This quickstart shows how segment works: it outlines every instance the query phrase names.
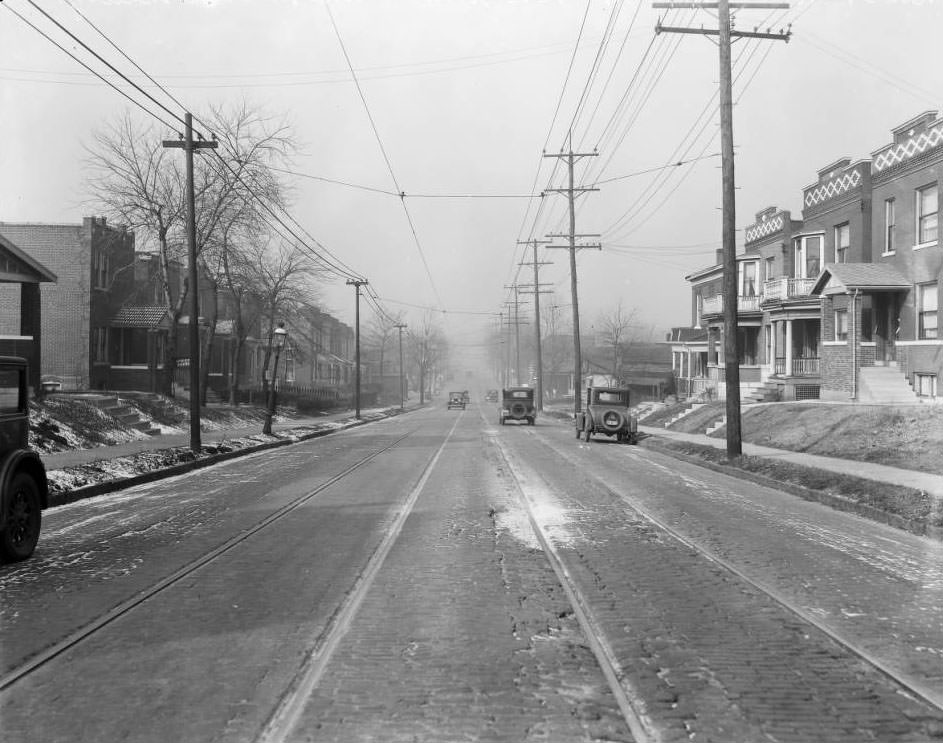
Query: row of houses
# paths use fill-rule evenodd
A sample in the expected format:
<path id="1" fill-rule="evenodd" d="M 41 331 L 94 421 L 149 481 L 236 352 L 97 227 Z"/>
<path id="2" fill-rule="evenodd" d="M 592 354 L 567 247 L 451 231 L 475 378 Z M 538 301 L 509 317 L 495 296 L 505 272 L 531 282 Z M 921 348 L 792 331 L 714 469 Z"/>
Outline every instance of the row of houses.
<path id="1" fill-rule="evenodd" d="M 940 243 L 940 177 L 943 166 L 943 119 L 930 110 L 892 129 L 892 141 L 861 159 L 841 158 L 818 171 L 815 181 L 803 189 L 801 217 L 774 206 L 762 209 L 743 231 L 743 244 L 737 255 L 737 318 L 741 396 L 752 400 L 912 401 L 937 399 L 943 366 L 943 338 L 940 334 L 940 286 L 943 279 L 943 250 Z M 719 250 L 716 264 L 685 276 L 692 289 L 692 326 L 673 328 L 668 339 L 677 389 L 682 396 L 724 396 L 723 269 Z"/>
<path id="2" fill-rule="evenodd" d="M 81 224 L 20 224 L 0 222 L 0 354 L 25 356 L 30 360 L 31 387 L 75 391 L 88 390 L 178 392 L 189 385 L 189 316 L 179 317 L 177 334 L 171 334 L 172 321 L 154 254 L 136 251 L 134 234 L 99 217 L 86 217 Z M 240 389 L 251 393 L 261 388 L 271 321 L 256 306 L 242 307 L 246 338 L 236 364 L 232 350 L 237 341 L 235 301 L 224 291 L 214 292 L 204 276 L 200 288 L 200 312 L 215 323 L 201 317 L 198 325 L 203 349 L 202 368 L 208 371 L 208 390 L 225 400 L 235 379 L 241 380 Z M 288 342 L 280 357 L 279 380 L 323 397 L 348 397 L 354 373 L 354 330 L 317 307 L 309 306 L 287 319 Z M 170 279 L 179 291 L 183 286 L 184 266 L 172 265 Z M 176 335 L 175 351 L 168 354 L 168 345 Z"/>

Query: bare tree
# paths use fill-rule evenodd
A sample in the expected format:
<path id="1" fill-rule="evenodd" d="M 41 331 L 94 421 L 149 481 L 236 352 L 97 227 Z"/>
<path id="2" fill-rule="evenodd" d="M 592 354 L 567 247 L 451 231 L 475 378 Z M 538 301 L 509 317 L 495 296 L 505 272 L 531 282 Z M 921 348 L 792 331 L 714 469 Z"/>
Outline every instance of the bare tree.
<path id="1" fill-rule="evenodd" d="M 176 364 L 177 336 L 189 290 L 197 290 L 179 277 L 187 255 L 185 233 L 185 184 L 182 161 L 179 154 L 162 146 L 162 134 L 154 125 L 138 123 L 128 113 L 121 120 L 95 133 L 87 151 L 89 186 L 96 206 L 103 207 L 107 214 L 135 231 L 139 246 L 157 253 L 160 293 L 172 319 L 164 358 L 169 394 Z M 197 253 L 203 274 L 214 294 L 228 268 L 230 252 L 238 237 L 258 233 L 261 216 L 260 204 L 281 205 L 285 193 L 271 168 L 292 150 L 286 125 L 271 121 L 245 105 L 231 110 L 214 109 L 207 119 L 221 137 L 222 147 L 197 158 L 195 169 L 195 197 L 197 205 Z M 211 335 L 205 342 L 211 343 L 216 321 L 214 316 L 209 324 Z"/>
<path id="2" fill-rule="evenodd" d="M 632 329 L 636 327 L 633 323 L 638 310 L 625 311 L 621 299 L 615 309 L 600 315 L 599 322 L 602 343 L 610 349 L 611 355 L 610 373 L 617 382 L 621 382 L 626 353 L 633 339 Z"/>
<path id="3" fill-rule="evenodd" d="M 314 280 L 319 274 L 306 251 L 296 245 L 280 241 L 252 246 L 252 271 L 256 281 L 254 292 L 260 306 L 266 341 L 263 361 L 262 387 L 267 396 L 268 381 L 264 371 L 268 369 L 271 354 L 274 330 L 278 321 L 282 320 L 291 325 L 291 319 L 302 306 L 314 304 L 316 299 Z"/>
<path id="4" fill-rule="evenodd" d="M 444 362 L 448 355 L 448 342 L 442 330 L 435 324 L 432 314 L 427 312 L 418 324 L 411 328 L 409 334 L 409 344 L 411 360 L 417 369 L 420 395 L 420 404 L 425 403 L 425 393 L 427 382 L 434 383 L 430 378 L 438 367 Z"/>

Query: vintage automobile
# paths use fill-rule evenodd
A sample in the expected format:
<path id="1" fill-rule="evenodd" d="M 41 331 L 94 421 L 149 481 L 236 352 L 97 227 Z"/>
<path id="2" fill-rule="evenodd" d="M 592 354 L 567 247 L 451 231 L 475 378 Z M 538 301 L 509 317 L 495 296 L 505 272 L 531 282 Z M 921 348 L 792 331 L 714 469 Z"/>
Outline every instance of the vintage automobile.
<path id="1" fill-rule="evenodd" d="M 41 527 L 41 510 L 48 506 L 48 485 L 44 466 L 39 456 L 28 448 L 29 417 L 27 381 L 28 376 L 26 359 L 0 355 L 0 558 L 6 561 L 20 561 L 31 556 L 38 541 Z"/>
<path id="2" fill-rule="evenodd" d="M 514 387 L 502 389 L 502 402 L 499 417 L 500 424 L 504 425 L 507 420 L 524 421 L 530 425 L 534 425 L 537 413 L 534 401 L 534 389 L 525 387 Z"/>
<path id="3" fill-rule="evenodd" d="M 447 408 L 449 409 L 458 408 L 465 409 L 466 403 L 464 392 L 459 391 L 454 391 L 449 393 Z"/>
<path id="4" fill-rule="evenodd" d="M 486 392 L 485 399 L 486 402 L 498 402 L 499 398 L 499 393 L 497 389 L 491 389 Z"/>
<path id="5" fill-rule="evenodd" d="M 618 442 L 638 443 L 637 418 L 629 413 L 630 393 L 628 389 L 614 388 L 588 387 L 586 391 L 586 408 L 576 416 L 576 438 L 579 439 L 582 434 L 588 443 L 593 434 L 601 434 L 616 438 Z"/>

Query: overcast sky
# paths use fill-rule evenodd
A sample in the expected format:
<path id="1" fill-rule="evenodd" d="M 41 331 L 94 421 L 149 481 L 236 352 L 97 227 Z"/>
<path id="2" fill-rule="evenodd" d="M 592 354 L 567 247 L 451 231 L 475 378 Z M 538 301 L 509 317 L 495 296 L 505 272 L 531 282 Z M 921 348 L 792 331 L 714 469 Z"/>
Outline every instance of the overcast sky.
<path id="1" fill-rule="evenodd" d="M 601 233 L 602 251 L 579 252 L 580 309 L 584 330 L 620 304 L 658 334 L 690 321 L 690 292 L 683 275 L 711 264 L 720 240 L 720 186 L 716 47 L 707 36 L 654 34 L 660 12 L 666 25 L 717 28 L 712 10 L 655 11 L 649 3 L 572 0 L 387 0 L 164 2 L 69 2 L 196 114 L 213 104 L 244 100 L 277 115 L 287 115 L 302 146 L 294 170 L 351 186 L 295 176 L 292 213 L 307 231 L 366 278 L 387 309 L 416 323 L 423 307 L 434 308 L 457 345 L 474 349 L 506 299 L 523 254 L 517 242 L 568 229 L 565 196 L 527 197 L 549 187 L 560 188 L 565 170 L 541 154 L 565 149 L 570 126 L 574 150 L 599 153 L 577 163 L 577 184 L 599 184 L 578 200 L 577 233 Z M 815 180 L 817 170 L 842 156 L 864 158 L 890 140 L 890 128 L 943 103 L 943 0 L 803 0 L 787 10 L 739 10 L 737 28 L 793 26 L 791 41 L 740 41 L 735 46 L 734 131 L 737 148 L 737 225 L 740 230 L 766 205 L 801 211 L 801 188 Z M 83 148 L 94 131 L 123 114 L 131 105 L 10 12 L 16 9 L 66 46 L 77 48 L 26 0 L 4 0 L 0 9 L 0 221 L 76 222 L 91 212 L 82 167 Z M 117 65 L 120 56 L 63 0 L 47 0 L 42 7 Z M 566 251 L 540 249 L 541 277 L 569 313 L 569 277 Z M 352 321 L 354 292 L 339 278 L 320 291 L 329 310 Z M 349 70 L 341 39 L 358 77 L 381 147 Z M 354 186 L 407 194 L 406 199 Z"/>

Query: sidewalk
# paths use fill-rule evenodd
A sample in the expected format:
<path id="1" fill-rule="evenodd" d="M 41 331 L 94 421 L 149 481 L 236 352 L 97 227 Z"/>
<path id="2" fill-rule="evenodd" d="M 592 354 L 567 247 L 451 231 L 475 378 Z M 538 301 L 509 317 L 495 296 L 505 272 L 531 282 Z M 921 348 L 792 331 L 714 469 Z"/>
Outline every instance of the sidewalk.
<path id="1" fill-rule="evenodd" d="M 750 444 L 745 442 L 742 445 L 743 454 L 767 458 L 880 482 L 892 483 L 924 491 L 938 498 L 943 498 L 943 476 L 860 461 L 828 457 Z M 691 434 L 678 432 L 667 429 L 639 425 L 639 431 L 648 435 L 714 447 L 718 449 L 726 449 L 726 441 L 701 434 Z"/>
<path id="2" fill-rule="evenodd" d="M 109 460 L 132 455 L 145 451 L 153 451 L 189 446 L 190 442 L 189 429 L 181 433 L 165 434 L 120 444 L 52 453 L 40 453 L 41 458 L 48 472 L 72 466 L 82 465 L 101 460 Z M 323 415 L 299 418 L 284 418 L 273 421 L 272 428 L 274 435 L 282 431 L 308 427 L 315 428 L 326 424 L 355 419 L 355 412 L 352 409 Z M 233 439 L 262 435 L 262 421 L 253 425 L 201 432 L 201 442 L 205 445 Z M 381 411 L 388 410 L 388 407 L 361 410 L 363 419 L 369 419 Z"/>

